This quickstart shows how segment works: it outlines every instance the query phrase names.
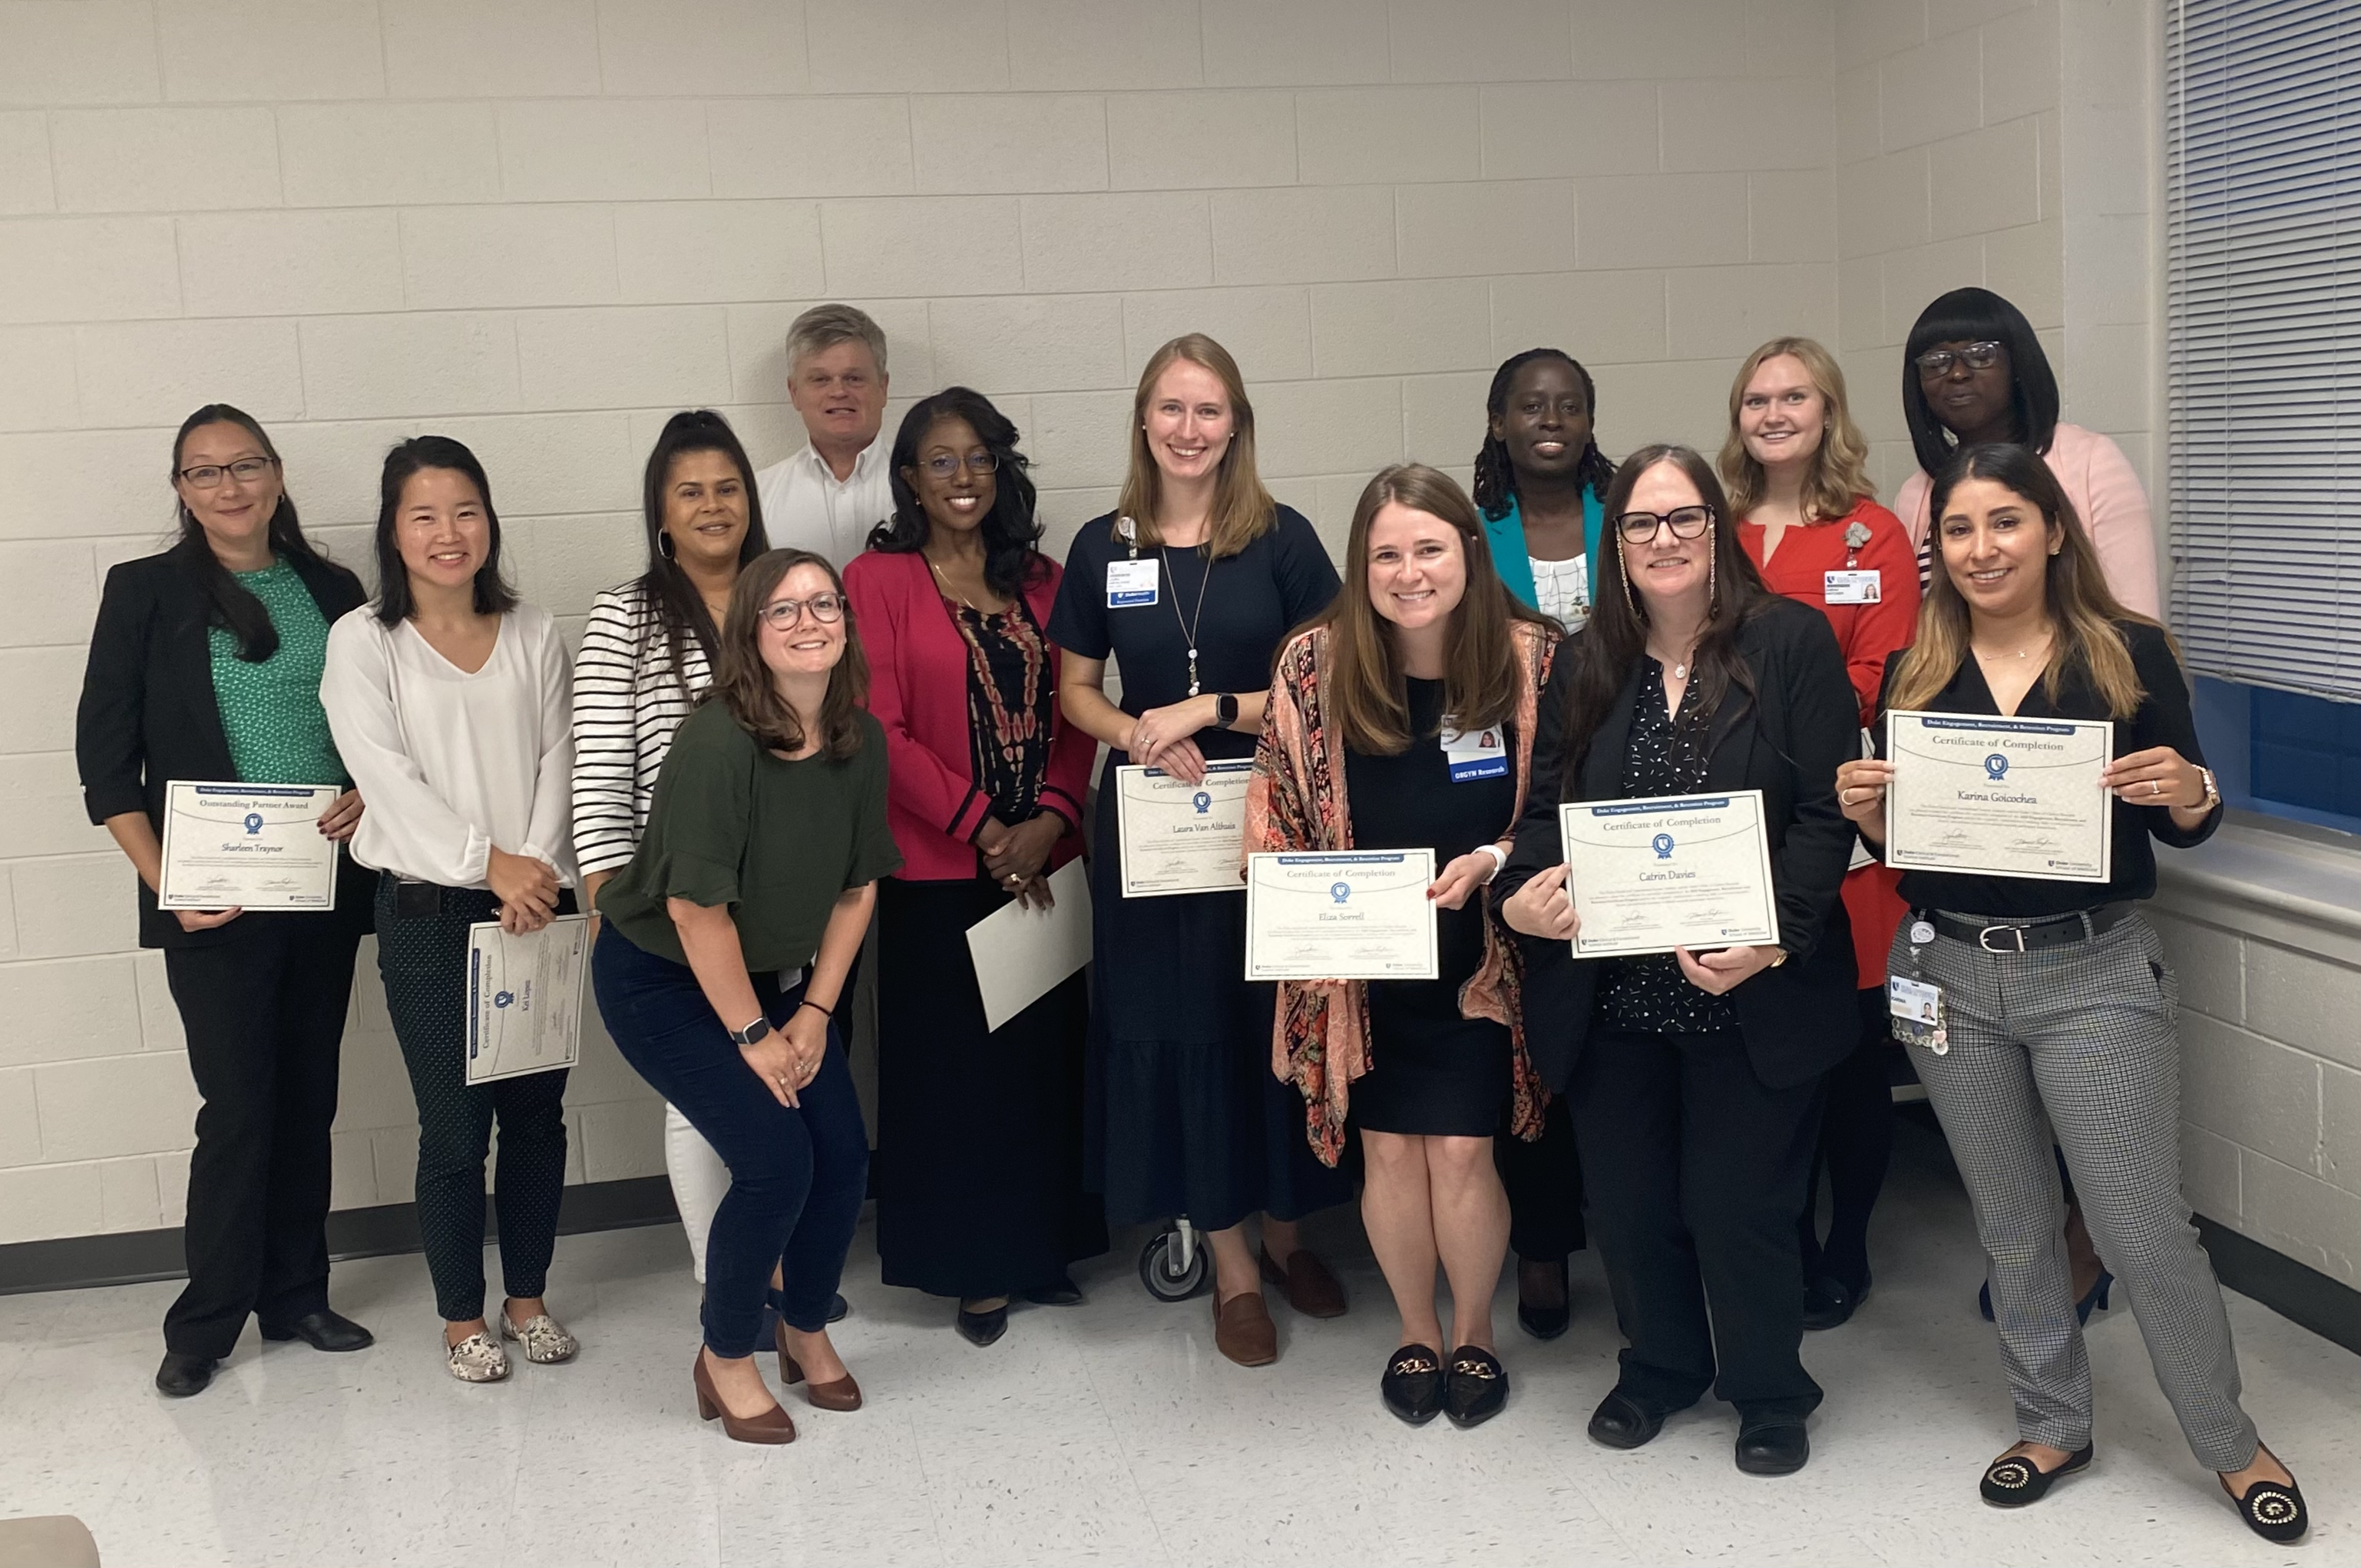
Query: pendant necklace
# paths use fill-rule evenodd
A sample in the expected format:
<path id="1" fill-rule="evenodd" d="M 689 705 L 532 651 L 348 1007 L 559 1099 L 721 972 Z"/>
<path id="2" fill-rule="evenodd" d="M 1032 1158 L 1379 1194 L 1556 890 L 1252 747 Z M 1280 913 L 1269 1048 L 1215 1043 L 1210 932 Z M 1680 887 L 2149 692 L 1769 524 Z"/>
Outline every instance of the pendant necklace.
<path id="1" fill-rule="evenodd" d="M 961 593 L 950 581 L 940 565 L 928 557 L 925 557 L 930 568 L 935 574 L 943 590 L 949 593 L 968 609 L 980 615 L 983 614 Z"/>
<path id="2" fill-rule="evenodd" d="M 1185 641 L 1188 663 L 1188 696 L 1194 697 L 1201 694 L 1198 666 L 1197 630 L 1200 626 L 1213 561 L 1208 554 L 1204 563 L 1204 575 L 1201 580 L 1200 591 L 1195 609 L 1190 620 L 1182 623 L 1175 592 L 1172 600 L 1172 608 Z M 1171 558 L 1170 546 L 1159 546 L 1168 566 Z"/>

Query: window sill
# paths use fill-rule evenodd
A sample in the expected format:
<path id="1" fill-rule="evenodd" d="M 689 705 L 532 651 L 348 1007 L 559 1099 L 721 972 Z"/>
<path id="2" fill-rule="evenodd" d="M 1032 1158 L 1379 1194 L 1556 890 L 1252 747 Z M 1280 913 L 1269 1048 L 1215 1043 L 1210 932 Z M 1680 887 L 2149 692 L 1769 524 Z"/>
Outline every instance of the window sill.
<path id="1" fill-rule="evenodd" d="M 2173 912 L 2356 967 L 2361 967 L 2361 847 L 2349 847 L 2350 836 L 2261 826 L 2238 813 L 2206 843 L 2188 850 L 2158 853 L 2159 903 Z"/>

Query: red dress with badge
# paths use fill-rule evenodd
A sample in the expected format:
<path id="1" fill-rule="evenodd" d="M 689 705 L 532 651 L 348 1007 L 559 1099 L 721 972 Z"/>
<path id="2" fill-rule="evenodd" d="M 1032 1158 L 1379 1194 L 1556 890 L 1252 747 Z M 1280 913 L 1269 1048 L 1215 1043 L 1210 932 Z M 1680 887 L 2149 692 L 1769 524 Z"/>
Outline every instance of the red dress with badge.
<path id="1" fill-rule="evenodd" d="M 1845 658 L 1865 729 L 1872 721 L 1888 654 L 1914 641 L 1920 599 L 1916 551 L 1896 515 L 1863 496 L 1844 517 L 1785 529 L 1770 561 L 1763 560 L 1764 527 L 1741 519 L 1739 541 L 1773 591 L 1823 609 Z M 1886 952 L 1906 907 L 1896 892 L 1899 874 L 1875 863 L 1849 872 L 1841 890 L 1853 931 L 1861 986 L 1883 987 Z M 1873 586 L 1874 602 L 1858 601 Z"/>

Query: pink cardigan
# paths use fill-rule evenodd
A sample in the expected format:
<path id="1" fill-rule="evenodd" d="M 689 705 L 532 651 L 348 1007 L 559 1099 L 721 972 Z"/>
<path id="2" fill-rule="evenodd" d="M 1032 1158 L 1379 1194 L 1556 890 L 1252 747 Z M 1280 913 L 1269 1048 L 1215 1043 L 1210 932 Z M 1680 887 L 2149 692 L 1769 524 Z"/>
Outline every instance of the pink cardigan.
<path id="1" fill-rule="evenodd" d="M 2047 461 L 2092 538 L 2109 587 L 2126 609 L 2161 620 L 2159 580 L 2149 504 L 2139 479 L 2118 445 L 2108 436 L 2069 423 L 2058 423 Z M 1928 535 L 1929 476 L 1922 470 L 1914 472 L 1898 489 L 1894 510 L 1908 526 L 1913 546 L 1923 547 Z"/>
<path id="2" fill-rule="evenodd" d="M 885 731 L 889 765 L 888 821 L 905 865 L 894 875 L 913 881 L 958 880 L 976 876 L 979 860 L 972 839 L 991 813 L 992 800 L 973 784 L 968 691 L 969 651 L 921 554 L 868 551 L 851 562 L 843 574 L 862 648 L 871 667 L 870 709 Z M 1061 865 L 1082 850 L 1080 828 L 1095 740 L 1065 719 L 1053 700 L 1049 771 L 1041 791 L 1041 806 L 1064 818 L 1068 829 L 1051 852 L 1050 868 Z M 1061 573 L 1054 562 L 1044 562 L 1048 571 L 1024 595 L 1038 624 L 1047 628 Z M 1050 653 L 1053 688 L 1062 654 L 1053 645 Z"/>

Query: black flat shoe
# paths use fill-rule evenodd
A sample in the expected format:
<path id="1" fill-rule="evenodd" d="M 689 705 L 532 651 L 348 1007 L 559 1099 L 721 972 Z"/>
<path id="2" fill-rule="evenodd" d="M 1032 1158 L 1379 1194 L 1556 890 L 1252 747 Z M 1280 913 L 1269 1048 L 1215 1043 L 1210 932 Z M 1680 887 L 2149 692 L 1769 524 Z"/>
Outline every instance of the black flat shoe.
<path id="1" fill-rule="evenodd" d="M 961 1335 L 978 1347 L 989 1346 L 1002 1337 L 1007 1328 L 1007 1307 L 1005 1302 L 1000 1306 L 987 1311 L 972 1311 L 962 1303 L 956 1315 L 956 1327 Z"/>
<path id="2" fill-rule="evenodd" d="M 1423 1425 L 1444 1408 L 1446 1380 L 1439 1353 L 1422 1344 L 1405 1344 L 1393 1353 L 1381 1377 L 1380 1392 L 1387 1408 L 1398 1418 L 1413 1426 Z"/>
<path id="3" fill-rule="evenodd" d="M 1840 1326 L 1850 1320 L 1866 1291 L 1857 1293 L 1832 1277 L 1821 1276 L 1805 1286 L 1803 1326 L 1806 1331 L 1826 1331 Z"/>
<path id="4" fill-rule="evenodd" d="M 1069 1306 L 1080 1304 L 1083 1299 L 1082 1292 L 1070 1275 L 1062 1274 L 1049 1285 L 1024 1291 L 1022 1296 L 1028 1303 L 1044 1306 Z"/>
<path id="5" fill-rule="evenodd" d="M 1609 1447 L 1625 1450 L 1635 1449 L 1647 1443 L 1659 1433 L 1669 1412 L 1637 1401 L 1619 1388 L 1610 1392 L 1598 1406 L 1588 1421 L 1587 1431 L 1592 1440 Z"/>
<path id="6" fill-rule="evenodd" d="M 1737 1469 L 1751 1475 L 1774 1476 L 1794 1474 L 1803 1468 L 1809 1459 L 1809 1444 L 1805 1420 L 1789 1415 L 1743 1422 L 1733 1451 Z"/>
<path id="7" fill-rule="evenodd" d="M 1984 1473 L 1978 1486 L 1984 1502 L 1999 1508 L 2023 1507 L 2039 1500 L 2058 1479 L 2086 1468 L 2094 1458 L 2094 1444 L 2087 1443 L 2055 1469 L 2043 1471 L 2028 1456 L 2010 1453 L 1993 1461 Z"/>
<path id="8" fill-rule="evenodd" d="M 335 1353 L 353 1352 L 372 1346 L 375 1336 L 363 1326 L 330 1310 L 324 1309 L 302 1316 L 286 1324 L 263 1326 L 260 1330 L 263 1339 L 279 1342 L 301 1339 L 318 1351 Z"/>
<path id="9" fill-rule="evenodd" d="M 2291 1474 L 2287 1485 L 2263 1479 L 2251 1484 L 2243 1497 L 2230 1491 L 2227 1476 L 2221 1477 L 2223 1488 L 2236 1506 L 2241 1519 L 2256 1534 L 2275 1543 L 2290 1543 L 2306 1535 L 2309 1526 L 2308 1511 L 2300 1488 L 2294 1484 Z"/>
<path id="10" fill-rule="evenodd" d="M 832 1296 L 831 1302 L 827 1321 L 831 1324 L 843 1320 L 849 1313 L 849 1302 L 840 1292 Z"/>
<path id="11" fill-rule="evenodd" d="M 1464 1430 L 1478 1425 L 1499 1412 L 1509 1397 L 1510 1385 L 1504 1367 L 1491 1352 L 1471 1345 L 1464 1345 L 1454 1351 L 1447 1380 L 1445 1412 L 1453 1424 Z"/>
<path id="12" fill-rule="evenodd" d="M 208 1387 L 219 1364 L 216 1358 L 166 1352 L 155 1378 L 155 1385 L 161 1393 L 173 1398 L 188 1398 L 202 1392 Z"/>
<path id="13" fill-rule="evenodd" d="M 1555 1261 L 1559 1299 L 1555 1306 L 1533 1302 L 1524 1291 L 1526 1269 L 1549 1266 L 1545 1260 L 1535 1263 L 1519 1259 L 1520 1291 L 1517 1316 L 1521 1329 L 1538 1340 L 1550 1342 L 1566 1332 L 1571 1321 L 1570 1277 L 1567 1261 L 1562 1258 Z"/>

